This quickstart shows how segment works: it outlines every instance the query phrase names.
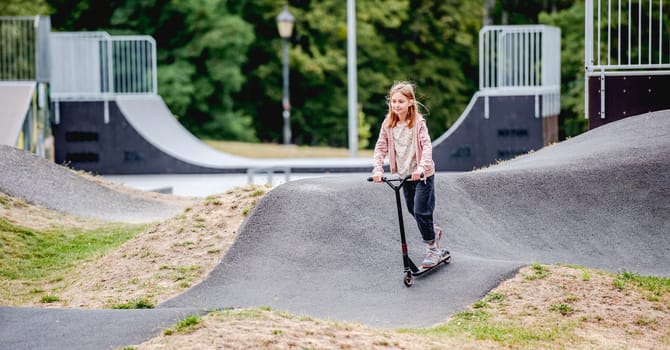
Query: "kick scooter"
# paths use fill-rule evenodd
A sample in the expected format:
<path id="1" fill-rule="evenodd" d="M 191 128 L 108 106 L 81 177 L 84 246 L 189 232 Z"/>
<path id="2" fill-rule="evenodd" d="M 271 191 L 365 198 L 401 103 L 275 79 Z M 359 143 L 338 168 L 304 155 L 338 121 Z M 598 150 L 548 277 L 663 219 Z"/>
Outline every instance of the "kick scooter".
<path id="1" fill-rule="evenodd" d="M 449 251 L 445 249 L 441 249 L 439 262 L 430 268 L 418 268 L 409 256 L 405 235 L 404 223 L 403 219 L 400 196 L 400 190 L 407 180 L 411 179 L 411 175 L 409 175 L 404 178 L 396 178 L 390 179 L 386 177 L 382 177 L 381 180 L 391 187 L 395 192 L 395 196 L 397 207 L 402 248 L 404 271 L 404 277 L 403 281 L 406 286 L 409 287 L 413 284 L 413 276 L 420 276 L 435 269 L 443 263 L 446 264 L 450 263 L 451 259 Z M 367 177 L 369 182 L 373 181 L 373 177 Z M 399 182 L 396 186 L 393 182 Z"/>

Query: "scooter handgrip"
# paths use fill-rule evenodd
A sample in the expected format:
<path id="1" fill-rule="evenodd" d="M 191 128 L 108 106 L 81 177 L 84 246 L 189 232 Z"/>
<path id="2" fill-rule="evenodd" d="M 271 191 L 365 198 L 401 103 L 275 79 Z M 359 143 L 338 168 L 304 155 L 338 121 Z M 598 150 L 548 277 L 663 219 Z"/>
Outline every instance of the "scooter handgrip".
<path id="1" fill-rule="evenodd" d="M 368 176 L 367 181 L 372 182 L 373 181 L 373 177 L 369 177 Z"/>

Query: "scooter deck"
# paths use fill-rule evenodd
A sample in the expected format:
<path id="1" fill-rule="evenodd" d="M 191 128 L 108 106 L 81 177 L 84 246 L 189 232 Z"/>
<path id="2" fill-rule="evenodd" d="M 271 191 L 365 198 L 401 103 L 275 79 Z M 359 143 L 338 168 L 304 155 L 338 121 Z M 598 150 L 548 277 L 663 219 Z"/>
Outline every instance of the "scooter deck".
<path id="1" fill-rule="evenodd" d="M 427 268 L 417 267 L 416 270 L 412 269 L 412 276 L 419 276 L 437 268 L 438 267 L 442 264 L 446 264 L 450 263 L 451 257 L 450 253 L 448 250 L 444 249 L 442 251 L 441 257 L 442 256 L 438 262 L 438 263 L 431 267 Z"/>

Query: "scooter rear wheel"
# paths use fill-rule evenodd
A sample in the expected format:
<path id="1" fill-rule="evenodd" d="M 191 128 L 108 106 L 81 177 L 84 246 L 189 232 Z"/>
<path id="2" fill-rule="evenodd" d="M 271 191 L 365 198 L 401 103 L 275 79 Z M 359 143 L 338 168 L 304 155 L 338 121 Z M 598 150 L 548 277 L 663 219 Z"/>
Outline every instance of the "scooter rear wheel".
<path id="1" fill-rule="evenodd" d="M 406 287 L 411 287 L 413 283 L 413 277 L 411 271 L 407 271 L 403 280 L 404 283 Z"/>

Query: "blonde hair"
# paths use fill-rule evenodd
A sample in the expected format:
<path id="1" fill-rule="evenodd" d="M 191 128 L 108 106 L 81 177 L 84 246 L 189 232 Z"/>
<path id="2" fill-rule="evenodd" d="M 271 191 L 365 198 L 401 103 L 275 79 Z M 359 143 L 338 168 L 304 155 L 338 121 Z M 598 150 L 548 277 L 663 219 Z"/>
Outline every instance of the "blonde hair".
<path id="1" fill-rule="evenodd" d="M 415 98 L 414 86 L 411 82 L 405 81 L 396 81 L 391 88 L 387 97 L 388 112 L 386 117 L 388 120 L 388 127 L 391 128 L 395 127 L 399 121 L 399 117 L 392 109 L 390 103 L 390 99 L 395 93 L 400 93 L 408 99 L 414 102 L 409 106 L 407 119 L 409 128 L 413 128 L 417 119 L 423 118 L 423 114 L 419 110 L 420 103 Z"/>

